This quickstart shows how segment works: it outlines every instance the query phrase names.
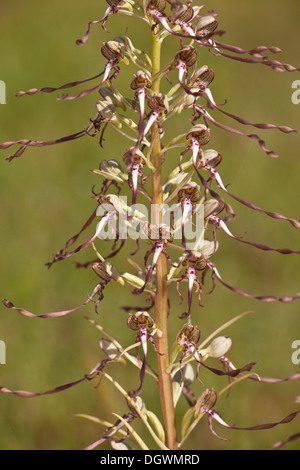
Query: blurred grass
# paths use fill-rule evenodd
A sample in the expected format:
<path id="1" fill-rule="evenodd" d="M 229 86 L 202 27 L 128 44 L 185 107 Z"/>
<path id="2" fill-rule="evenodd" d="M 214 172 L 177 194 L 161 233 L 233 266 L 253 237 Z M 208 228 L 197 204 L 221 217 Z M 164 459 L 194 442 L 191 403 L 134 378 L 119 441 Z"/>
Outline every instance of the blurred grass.
<path id="1" fill-rule="evenodd" d="M 56 264 L 49 272 L 44 265 L 69 237 L 77 232 L 94 208 L 90 188 L 101 183 L 90 171 L 104 158 L 121 158 L 127 142 L 108 129 L 103 150 L 98 145 L 97 140 L 87 138 L 53 147 L 29 148 L 22 157 L 10 164 L 3 158 L 11 152 L 2 152 L 0 178 L 1 208 L 1 296 L 36 313 L 65 309 L 80 304 L 95 285 L 94 275 L 88 270 L 75 270 L 71 260 Z M 75 46 L 75 40 L 85 32 L 88 21 L 101 15 L 106 4 L 87 0 L 84 5 L 67 0 L 47 2 L 14 0 L 1 5 L 0 30 L 1 78 L 7 85 L 7 105 L 0 105 L 0 141 L 28 138 L 44 140 L 60 137 L 81 130 L 95 114 L 95 95 L 90 95 L 82 100 L 61 103 L 55 100 L 56 93 L 15 99 L 14 92 L 33 87 L 54 86 L 92 76 L 102 70 L 104 62 L 100 52 L 100 43 L 124 33 L 128 25 L 130 38 L 136 46 L 149 51 L 149 42 L 143 26 L 126 17 L 114 16 L 108 23 L 109 35 L 96 25 L 87 44 L 81 48 Z M 0 307 L 0 338 L 6 342 L 8 364 L 0 366 L 0 385 L 13 389 L 43 391 L 83 377 L 102 357 L 98 344 L 99 334 L 83 317 L 88 314 L 111 332 L 125 347 L 135 340 L 134 333 L 126 330 L 126 316 L 120 307 L 131 303 L 130 289 L 110 285 L 106 289 L 98 318 L 91 307 L 64 318 L 49 320 L 30 319 Z M 96 390 L 89 381 L 57 395 L 28 399 L 3 395 L 0 399 L 0 449 L 79 449 L 98 439 L 101 430 L 97 425 L 72 417 L 77 413 L 87 413 L 112 421 L 111 410 L 121 414 L 126 410 L 124 399 L 104 380 Z M 239 366 L 256 360 L 256 371 L 263 376 L 285 377 L 297 371 L 291 360 L 291 343 L 300 336 L 299 304 L 268 304 L 239 297 L 219 285 L 213 295 L 204 297 L 205 309 L 198 309 L 194 304 L 193 319 L 201 329 L 203 337 L 240 312 L 248 310 L 256 311 L 226 331 L 234 339 L 230 359 Z M 263 207 L 299 219 L 299 133 L 287 135 L 274 131 L 258 132 L 281 157 L 272 161 L 251 140 L 225 133 L 221 129 L 213 128 L 211 146 L 223 152 L 223 162 L 220 169 L 224 182 L 230 183 L 234 193 Z M 252 66 L 212 56 L 201 50 L 198 60 L 214 68 L 216 75 L 212 88 L 216 101 L 222 103 L 227 100 L 227 109 L 253 122 L 271 122 L 300 129 L 300 107 L 291 103 L 292 81 L 300 78 L 298 73 L 276 73 L 263 66 Z M 244 2 L 242 7 L 235 0 L 206 2 L 204 11 L 214 10 L 220 13 L 220 28 L 227 31 L 224 42 L 250 48 L 260 45 L 277 45 L 285 52 L 279 60 L 299 66 L 299 0 L 262 0 L 255 9 L 252 2 Z M 293 295 L 299 291 L 299 261 L 297 257 L 259 252 L 236 243 L 220 234 L 222 249 L 214 259 L 223 277 L 232 284 L 259 295 Z M 216 408 L 227 422 L 244 426 L 279 420 L 296 409 L 293 399 L 299 393 L 299 383 L 285 383 L 272 385 L 244 382 L 233 389 L 228 399 L 221 399 Z M 215 425 L 217 432 L 231 440 L 229 444 L 212 437 L 204 419 L 193 433 L 186 447 L 190 449 L 265 449 L 299 430 L 299 416 L 292 423 L 268 431 L 242 432 L 224 430 Z M 237 212 L 237 220 L 230 226 L 233 232 L 272 246 L 299 249 L 299 232 L 285 222 L 275 221 L 230 201 Z M 108 369 L 128 391 L 139 385 L 136 371 L 113 364 Z M 177 317 L 181 312 L 174 288 L 171 293 L 170 335 L 173 339 L 181 324 Z M 159 414 L 158 396 L 153 390 L 153 380 L 147 378 L 142 395 L 149 407 Z M 215 377 L 205 371 L 202 376 L 206 385 L 220 390 L 226 383 L 225 379 Z M 118 82 L 121 90 L 126 90 L 133 69 L 122 66 Z M 172 133 L 181 133 L 188 117 L 184 115 L 172 123 Z M 132 250 L 131 244 L 115 261 L 121 272 L 126 266 L 125 258 Z M 165 177 L 179 157 L 174 152 L 164 166 Z M 186 406 L 183 400 L 179 403 L 179 416 L 183 416 Z M 170 56 L 172 39 L 167 38 L 165 50 Z M 286 448 L 298 449 L 300 445 L 296 440 Z M 196 385 L 199 394 L 202 390 L 201 384 Z M 143 432 L 143 427 L 137 422 L 137 428 Z"/>

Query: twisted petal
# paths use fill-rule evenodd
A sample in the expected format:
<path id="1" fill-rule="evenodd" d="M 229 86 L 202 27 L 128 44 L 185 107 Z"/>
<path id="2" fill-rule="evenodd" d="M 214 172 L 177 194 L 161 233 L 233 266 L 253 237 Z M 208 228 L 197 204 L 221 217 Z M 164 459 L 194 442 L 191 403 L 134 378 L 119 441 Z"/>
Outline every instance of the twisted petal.
<path id="1" fill-rule="evenodd" d="M 286 424 L 292 421 L 300 412 L 300 410 L 292 413 L 287 416 L 279 422 L 261 424 L 253 426 L 247 427 L 240 427 L 234 426 L 227 424 L 215 410 L 204 410 L 208 417 L 209 424 L 211 431 L 215 436 L 224 440 L 228 440 L 223 438 L 222 438 L 214 431 L 212 427 L 212 422 L 214 418 L 219 424 L 229 429 L 236 430 L 245 430 L 249 431 L 264 430 L 270 429 L 275 427 L 281 424 Z"/>
<path id="2" fill-rule="evenodd" d="M 294 297 L 284 296 L 280 297 L 270 296 L 256 296 L 246 292 L 238 288 L 236 288 L 232 286 L 223 280 L 218 271 L 216 267 L 211 263 L 209 263 L 213 273 L 219 281 L 222 284 L 229 289 L 238 294 L 248 298 L 252 298 L 263 301 L 267 302 L 271 302 L 278 301 L 285 303 L 290 303 L 300 298 L 300 292 L 297 293 Z"/>
<path id="3" fill-rule="evenodd" d="M 234 377 L 238 376 L 240 373 L 244 372 L 248 372 L 252 370 L 252 368 L 257 364 L 254 362 L 250 363 L 240 368 L 232 370 L 227 371 L 223 371 L 215 368 L 212 368 L 208 366 L 203 362 L 201 360 L 201 365 L 209 370 L 215 374 L 219 376 L 223 376 Z"/>
<path id="4" fill-rule="evenodd" d="M 261 129 L 269 130 L 270 129 L 277 129 L 284 133 L 289 133 L 296 132 L 296 130 L 291 128 L 287 126 L 278 126 L 273 124 L 267 123 L 251 123 L 248 121 L 233 114 L 229 113 L 225 111 L 216 104 L 210 89 L 206 88 L 205 93 L 208 98 L 210 104 L 216 109 L 220 112 L 229 117 L 244 125 L 247 125 Z"/>
<path id="5" fill-rule="evenodd" d="M 81 98 L 94 91 L 101 87 L 106 80 L 108 79 L 110 72 L 115 65 L 115 59 L 112 59 L 107 63 L 105 68 L 103 72 L 99 75 L 101 75 L 104 73 L 103 80 L 94 87 L 82 91 L 78 94 L 74 96 L 71 96 L 67 94 L 57 98 L 60 101 L 75 100 L 73 99 Z"/>
<path id="6" fill-rule="evenodd" d="M 273 248 L 269 246 L 262 244 L 251 242 L 235 236 L 231 233 L 224 221 L 218 217 L 212 215 L 208 217 L 212 221 L 217 224 L 218 227 L 222 228 L 222 229 L 227 235 L 235 240 L 248 245 L 253 246 L 261 250 L 266 251 L 274 251 L 283 254 L 295 254 L 300 255 L 300 251 L 296 250 L 288 249 L 284 248 L 280 249 Z"/>
<path id="7" fill-rule="evenodd" d="M 255 140 L 258 141 L 259 145 L 264 152 L 269 156 L 273 158 L 278 158 L 278 154 L 277 154 L 273 151 L 268 149 L 264 140 L 260 138 L 261 137 L 256 134 L 248 134 L 244 132 L 226 125 L 221 123 L 217 121 L 205 110 L 204 112 L 204 116 L 215 125 L 218 127 L 231 133 L 247 137 Z"/>
<path id="8" fill-rule="evenodd" d="M 104 71 L 102 71 L 102 72 L 93 77 L 86 79 L 78 81 L 76 81 L 68 83 L 56 88 L 50 87 L 45 87 L 38 89 L 39 88 L 34 88 L 30 89 L 27 91 L 21 91 L 16 93 L 16 97 L 21 97 L 27 94 L 28 95 L 33 95 L 39 92 L 50 93 L 63 89 L 71 88 L 95 79 L 103 75 Z"/>
<path id="9" fill-rule="evenodd" d="M 5 307 L 18 311 L 21 315 L 28 317 L 35 318 L 53 318 L 65 316 L 85 306 L 90 302 L 92 301 L 92 297 L 89 297 L 85 302 L 78 306 L 72 309 L 55 312 L 48 313 L 39 315 L 36 315 L 22 308 L 19 308 L 15 307 L 13 303 L 5 299 L 2 300 L 3 303 Z"/>
<path id="10" fill-rule="evenodd" d="M 26 140 L 11 141 L 0 144 L 0 149 L 5 149 L 9 148 L 14 145 L 18 144 L 22 145 L 15 153 L 15 154 L 6 158 L 9 162 L 16 158 L 21 156 L 27 148 L 31 146 L 34 147 L 39 147 L 55 145 L 73 140 L 86 136 L 95 127 L 95 123 L 99 116 L 98 112 L 93 122 L 89 126 L 89 127 L 79 132 L 57 139 L 46 141 L 38 141 L 30 140 L 26 139 Z"/>
<path id="11" fill-rule="evenodd" d="M 283 71 L 292 72 L 299 71 L 300 69 L 288 64 L 282 63 L 278 61 L 269 59 L 260 52 L 269 51 L 275 53 L 282 52 L 279 48 L 273 46 L 269 47 L 263 46 L 259 46 L 254 49 L 247 51 L 235 46 L 219 43 L 211 39 L 206 40 L 200 36 L 176 32 L 170 29 L 165 19 L 162 22 L 161 18 L 157 18 L 168 32 L 176 36 L 195 40 L 201 46 L 207 47 L 216 51 L 218 57 L 219 56 L 246 63 L 255 64 L 259 64 L 267 66 L 278 72 L 285 72 Z M 221 48 L 239 54 L 249 54 L 260 59 L 259 61 L 253 58 L 243 57 L 231 55 L 224 53 Z"/>
<path id="12" fill-rule="evenodd" d="M 23 398 L 31 398 L 39 396 L 52 394 L 60 392 L 70 388 L 86 380 L 87 376 L 73 382 L 54 388 L 45 392 L 33 392 L 22 390 L 11 390 L 5 387 L 0 387 L 0 393 L 5 394 L 13 394 Z"/>
<path id="13" fill-rule="evenodd" d="M 231 197 L 247 207 L 251 209 L 265 214 L 270 217 L 275 219 L 288 221 L 292 225 L 296 228 L 300 230 L 300 222 L 295 219 L 289 218 L 279 213 L 268 211 L 263 209 L 258 206 L 243 199 L 233 194 L 227 190 L 224 185 L 218 172 L 214 169 L 209 169 L 210 172 L 215 179 L 219 187 L 224 191 Z M 218 194 L 211 190 L 209 186 L 203 177 L 198 173 L 202 183 L 206 189 L 210 192 L 212 196 L 218 200 Z"/>
<path id="14" fill-rule="evenodd" d="M 147 344 L 148 340 L 148 336 L 147 329 L 142 327 L 140 333 L 139 337 L 142 345 L 143 351 L 143 358 L 142 365 L 141 367 L 139 377 L 140 375 L 140 385 L 138 389 L 134 392 L 129 394 L 132 398 L 136 397 L 141 393 L 145 377 L 146 368 L 147 364 L 148 351 Z"/>
<path id="15" fill-rule="evenodd" d="M 290 436 L 286 439 L 282 441 L 277 442 L 274 444 L 272 446 L 271 450 L 277 450 L 281 448 L 286 445 L 286 444 L 295 440 L 300 439 L 300 433 L 297 433 Z"/>
<path id="16" fill-rule="evenodd" d="M 77 235 L 69 240 L 63 249 L 57 252 L 54 256 L 52 262 L 46 264 L 49 268 L 55 263 L 70 257 L 75 254 L 82 251 L 93 243 L 97 239 L 95 238 L 101 237 L 101 233 L 106 225 L 110 222 L 110 219 L 116 216 L 116 211 L 110 211 L 105 214 L 98 225 L 95 234 L 85 242 L 77 247 L 74 251 L 64 251 L 71 245 L 72 245 L 77 238 L 83 230 L 85 228 L 91 223 L 95 216 L 92 213 L 92 215 L 83 228 Z"/>
<path id="17" fill-rule="evenodd" d="M 248 378 L 250 378 L 253 380 L 254 380 L 265 383 L 278 383 L 288 381 L 299 380 L 300 378 L 300 371 L 299 371 L 285 378 L 278 378 L 264 377 L 260 377 L 252 376 Z"/>

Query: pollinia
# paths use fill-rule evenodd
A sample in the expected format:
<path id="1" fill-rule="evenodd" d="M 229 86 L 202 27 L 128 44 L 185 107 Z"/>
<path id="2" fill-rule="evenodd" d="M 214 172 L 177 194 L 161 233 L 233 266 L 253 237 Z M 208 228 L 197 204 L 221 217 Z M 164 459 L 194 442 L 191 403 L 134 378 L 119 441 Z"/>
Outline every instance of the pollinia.
<path id="1" fill-rule="evenodd" d="M 228 356 L 233 340 L 227 336 L 219 336 L 227 328 L 243 317 L 245 313 L 233 318 L 206 338 L 201 337 L 201 323 L 205 322 L 203 292 L 205 284 L 211 285 L 216 295 L 218 282 L 238 295 L 264 302 L 292 302 L 300 298 L 300 291 L 292 297 L 287 296 L 257 295 L 247 292 L 223 279 L 218 261 L 219 244 L 218 236 L 221 231 L 235 241 L 265 251 L 273 251 L 288 255 L 299 255 L 300 251 L 284 248 L 275 248 L 232 233 L 230 223 L 235 216 L 233 205 L 238 203 L 299 229 L 300 222 L 276 212 L 271 212 L 243 199 L 228 188 L 219 171 L 222 161 L 222 150 L 209 148 L 213 127 L 254 140 L 268 157 L 278 157 L 257 132 L 274 128 L 286 134 L 296 132 L 293 128 L 266 123 L 252 123 L 234 114 L 215 101 L 212 90 L 215 70 L 201 62 L 201 50 L 207 50 L 211 55 L 211 63 L 220 60 L 231 60 L 268 67 L 278 72 L 294 72 L 300 69 L 267 57 L 281 51 L 277 48 L 261 46 L 248 50 L 221 42 L 222 31 L 218 31 L 218 15 L 212 12 L 205 14 L 203 6 L 195 5 L 193 1 L 163 0 L 106 0 L 107 6 L 101 18 L 90 22 L 84 35 L 75 42 L 83 47 L 98 24 L 108 39 L 98 46 L 103 70 L 93 77 L 55 87 L 34 88 L 18 92 L 17 96 L 59 92 L 58 99 L 62 101 L 78 100 L 92 93 L 95 97 L 95 109 L 89 123 L 73 134 L 47 141 L 26 139 L 1 143 L 0 150 L 17 146 L 15 153 L 7 157 L 8 162 L 21 157 L 28 148 L 50 146 L 91 136 L 99 139 L 99 162 L 94 170 L 95 178 L 101 178 L 101 191 L 93 191 L 96 208 L 76 234 L 72 235 L 48 264 L 48 268 L 85 250 L 88 254 L 87 262 L 76 265 L 90 269 L 94 276 L 95 286 L 92 292 L 80 305 L 67 310 L 37 315 L 3 298 L 4 306 L 25 316 L 49 319 L 67 315 L 92 303 L 98 316 L 89 320 L 104 336 L 99 343 L 105 358 L 82 378 L 44 393 L 11 390 L 5 387 L 0 388 L 1 393 L 29 397 L 60 392 L 85 381 L 108 380 L 125 397 L 129 411 L 110 423 L 87 449 L 94 449 L 109 441 L 114 449 L 146 449 L 154 448 L 178 450 L 188 445 L 188 438 L 201 419 L 206 417 L 211 432 L 218 438 L 226 439 L 215 431 L 214 422 L 233 430 L 264 430 L 295 419 L 299 410 L 273 423 L 264 423 L 251 427 L 229 424 L 218 413 L 218 401 L 234 386 L 245 380 L 273 383 L 300 378 L 300 372 L 283 379 L 260 377 L 255 371 L 255 363 L 233 365 Z M 124 326 L 133 331 L 133 345 L 121 344 L 114 338 L 114 332 L 107 333 L 101 325 L 101 303 L 109 283 L 118 283 L 121 289 L 130 289 L 141 307 L 128 306 Z M 106 25 L 114 14 L 123 19 L 120 23 L 122 30 L 128 15 L 142 22 L 149 35 L 149 51 L 145 52 L 135 46 L 125 30 L 119 37 L 110 37 Z M 128 363 L 137 370 L 138 383 L 131 391 L 122 388 L 122 377 L 111 377 L 108 365 L 113 362 Z M 100 159 L 110 151 L 104 136 L 109 125 L 128 142 L 122 154 Z M 146 374 L 160 392 L 161 413 L 159 418 L 151 409 L 151 403 L 143 402 L 143 387 Z M 228 386 L 218 391 L 201 381 L 201 374 L 204 369 L 217 376 L 228 376 Z M 181 134 L 165 139 L 166 130 L 180 113 L 189 113 Z M 133 63 L 135 72 L 128 82 L 126 95 L 117 90 L 118 76 L 123 73 L 123 65 Z M 178 49 L 171 61 L 165 65 L 163 53 L 165 38 L 171 38 Z M 169 296 L 169 287 L 174 285 L 178 293 L 178 303 L 182 302 L 182 313 L 178 318 L 172 314 L 172 303 L 177 301 Z M 130 258 L 127 272 L 121 272 L 113 259 L 119 253 Z M 135 430 L 135 420 L 141 420 L 150 434 L 147 443 Z M 179 399 L 186 400 L 186 412 L 177 427 L 176 407 Z M 142 253 L 143 263 L 138 263 L 128 251 L 127 238 L 135 239 L 137 260 Z M 175 150 L 177 154 L 172 172 L 164 174 L 164 164 Z M 176 338 L 168 335 L 168 321 L 177 322 L 178 332 Z M 105 257 L 101 254 L 103 243 L 111 240 L 111 253 Z M 203 392 L 197 397 L 193 391 L 193 384 L 203 383 Z M 78 240 L 92 226 L 94 234 L 79 244 Z M 156 365 L 149 360 L 148 348 L 153 348 L 156 358 Z M 235 122 L 255 129 L 242 131 L 235 127 Z M 222 123 L 222 115 L 230 118 L 233 126 Z M 81 91 L 69 91 L 79 87 Z"/>

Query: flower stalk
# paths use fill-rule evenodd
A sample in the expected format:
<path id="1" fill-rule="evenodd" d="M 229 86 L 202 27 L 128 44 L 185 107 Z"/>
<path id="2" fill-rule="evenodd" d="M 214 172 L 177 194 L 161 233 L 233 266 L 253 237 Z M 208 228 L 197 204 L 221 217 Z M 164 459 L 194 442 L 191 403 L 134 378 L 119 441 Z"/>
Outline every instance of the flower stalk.
<path id="1" fill-rule="evenodd" d="M 162 334 L 158 337 L 156 342 L 157 346 L 158 382 L 163 420 L 165 431 L 167 447 L 171 449 L 178 449 L 176 431 L 175 413 L 173 403 L 172 382 L 171 376 L 167 371 L 169 364 L 168 339 L 168 326 L 167 322 L 168 310 L 167 262 L 166 257 L 161 254 L 158 259 L 156 265 L 156 284 L 155 307 L 155 322 Z M 151 161 L 155 169 L 152 173 L 152 203 L 157 208 L 162 204 L 163 200 L 162 175 L 162 157 L 160 136 L 157 123 L 154 123 L 151 131 L 153 146 L 152 145 Z M 160 70 L 161 42 L 155 34 L 152 34 L 152 54 L 153 66 L 152 75 L 158 74 Z M 160 93 L 160 78 L 158 77 L 153 81 L 152 88 L 153 93 Z M 154 215 L 156 224 L 162 224 L 160 211 L 156 211 Z"/>

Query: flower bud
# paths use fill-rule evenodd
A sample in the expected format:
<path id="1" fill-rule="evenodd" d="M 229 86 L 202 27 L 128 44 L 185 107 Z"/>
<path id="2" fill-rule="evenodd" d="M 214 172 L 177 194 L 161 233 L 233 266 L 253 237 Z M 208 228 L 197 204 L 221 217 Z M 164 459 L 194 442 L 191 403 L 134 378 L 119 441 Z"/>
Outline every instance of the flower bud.
<path id="1" fill-rule="evenodd" d="M 204 151 L 204 155 L 205 165 L 207 165 L 211 167 L 215 167 L 221 163 L 222 159 L 222 155 L 217 151 L 212 149 L 209 149 Z"/>
<path id="2" fill-rule="evenodd" d="M 224 209 L 225 205 L 224 203 L 220 202 L 215 199 L 211 199 L 204 202 L 204 217 L 205 219 L 211 215 L 216 215 L 220 213 Z"/>
<path id="3" fill-rule="evenodd" d="M 120 277 L 118 272 L 116 268 L 108 262 L 104 261 L 105 262 L 97 262 L 92 264 L 92 268 L 96 275 L 105 281 L 117 281 Z"/>
<path id="4" fill-rule="evenodd" d="M 207 353 L 210 357 L 214 358 L 218 358 L 225 355 L 228 352 L 232 345 L 232 340 L 227 336 L 221 336 L 214 339 L 207 349 Z"/>
<path id="5" fill-rule="evenodd" d="M 110 440 L 111 448 L 117 451 L 130 451 L 134 449 L 130 446 L 130 444 L 125 441 L 121 441 L 116 438 L 114 438 Z"/>
<path id="6" fill-rule="evenodd" d="M 218 25 L 218 21 L 212 16 L 204 16 L 199 19 L 199 20 L 196 27 L 196 35 L 201 37 L 203 38 L 212 33 L 216 29 Z"/>
<path id="7" fill-rule="evenodd" d="M 150 13 L 151 15 L 151 10 L 158 10 L 159 12 L 163 12 L 166 6 L 166 0 L 150 0 L 148 3 L 147 7 L 147 11 L 148 15 Z"/>
<path id="8" fill-rule="evenodd" d="M 202 146 L 208 143 L 210 139 L 210 129 L 203 124 L 199 124 L 192 127 L 186 136 L 188 140 L 191 138 L 193 138 L 198 142 L 200 146 Z"/>
<path id="9" fill-rule="evenodd" d="M 104 42 L 101 47 L 101 51 L 104 57 L 109 60 L 117 59 L 119 61 L 123 59 L 124 58 L 125 50 L 125 46 L 119 41 L 114 40 L 112 41 Z"/>
<path id="10" fill-rule="evenodd" d="M 193 18 L 194 14 L 194 9 L 190 6 L 182 5 L 181 9 L 179 11 L 174 18 L 174 21 L 182 21 L 186 23 L 187 23 Z"/>
<path id="11" fill-rule="evenodd" d="M 197 53 L 195 48 L 191 46 L 187 46 L 183 48 L 176 54 L 175 59 L 176 64 L 179 61 L 184 62 L 187 67 L 191 67 L 196 63 L 197 59 Z"/>
<path id="12" fill-rule="evenodd" d="M 214 72 L 213 70 L 208 68 L 209 67 L 205 65 L 200 68 L 200 69 L 196 71 L 193 77 L 193 80 L 192 87 L 196 87 L 202 89 L 204 89 L 210 85 L 214 78 Z"/>
<path id="13" fill-rule="evenodd" d="M 206 389 L 199 397 L 195 406 L 195 415 L 197 415 L 208 410 L 212 409 L 215 404 L 217 400 L 217 396 L 216 392 L 212 389 Z"/>
<path id="14" fill-rule="evenodd" d="M 182 99 L 177 109 L 178 114 L 180 114 L 183 108 L 188 108 L 192 107 L 195 102 L 195 98 L 192 94 L 188 94 L 186 93 Z M 192 89 L 191 89 L 192 91 L 194 90 Z"/>

